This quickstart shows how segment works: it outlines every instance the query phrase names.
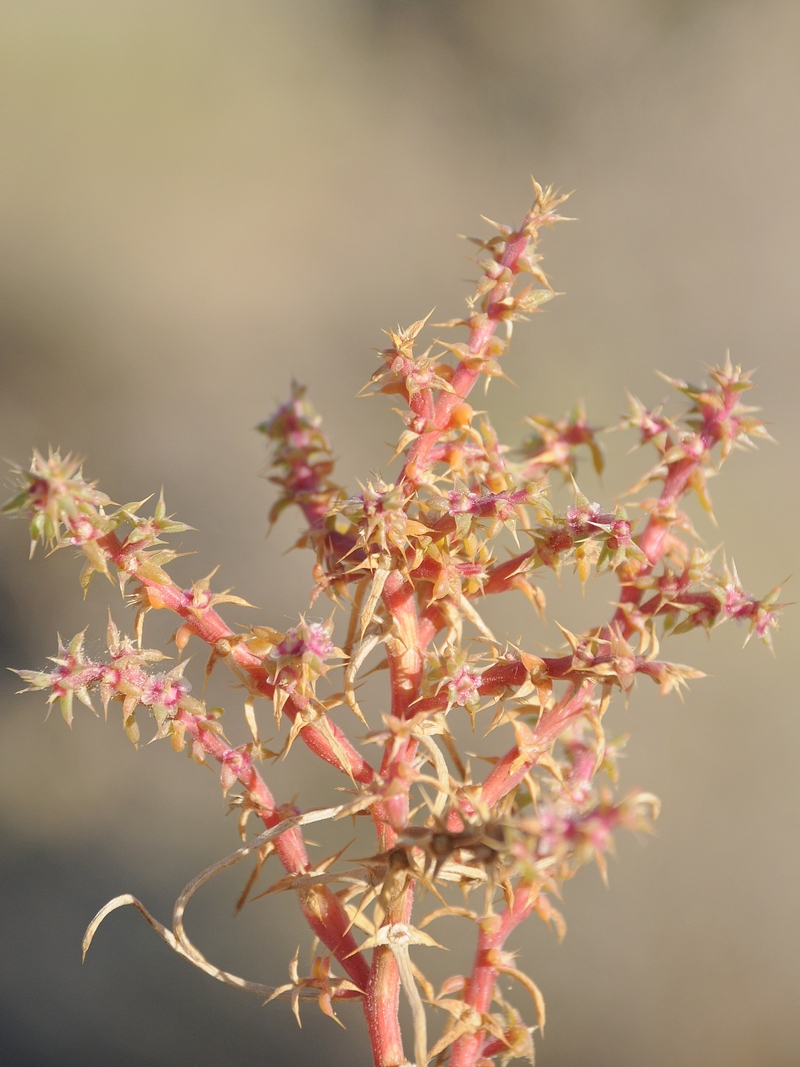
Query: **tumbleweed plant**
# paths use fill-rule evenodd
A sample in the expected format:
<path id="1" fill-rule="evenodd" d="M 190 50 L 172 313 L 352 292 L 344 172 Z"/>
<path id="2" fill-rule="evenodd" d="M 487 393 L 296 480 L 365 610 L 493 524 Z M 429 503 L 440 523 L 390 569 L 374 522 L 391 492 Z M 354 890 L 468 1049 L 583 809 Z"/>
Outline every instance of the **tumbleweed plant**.
<path id="1" fill-rule="evenodd" d="M 176 900 L 171 928 L 163 925 L 129 894 L 108 902 L 86 930 L 84 953 L 104 916 L 121 905 L 133 904 L 170 947 L 209 975 L 264 998 L 290 997 L 296 1011 L 310 999 L 337 1022 L 340 1001 L 358 1001 L 363 1008 L 376 1067 L 449 1063 L 451 1067 L 487 1067 L 533 1056 L 533 1032 L 545 1024 L 544 996 L 507 945 L 517 927 L 535 915 L 563 934 L 565 922 L 554 904 L 562 884 L 590 859 L 603 871 L 617 828 L 646 832 L 659 811 L 652 793 L 617 791 L 616 759 L 625 740 L 607 740 L 603 723 L 613 696 L 629 698 L 639 679 L 656 683 L 662 694 L 679 692 L 702 672 L 661 657 L 666 638 L 736 619 L 770 646 L 779 590 L 759 599 L 744 590 L 734 567 L 719 566 L 699 541 L 681 503 L 693 493 L 710 513 L 707 479 L 733 451 L 769 435 L 743 400 L 751 378 L 728 359 L 700 387 L 669 379 L 684 407 L 677 415 L 633 400 L 622 425 L 652 457 L 622 503 L 593 503 L 577 488 L 575 457 L 585 450 L 598 473 L 604 464 L 597 432 L 579 406 L 565 419 L 530 416 L 531 436 L 514 449 L 501 444 L 487 416 L 469 402 L 475 385 L 504 375 L 512 327 L 554 297 L 537 253 L 540 230 L 558 221 L 562 197 L 534 183 L 535 201 L 519 228 L 493 224 L 494 236 L 477 240 L 480 277 L 464 317 L 435 326 L 445 338 L 419 344 L 427 319 L 393 331 L 364 393 L 389 395 L 402 418 L 392 482 L 373 475 L 355 495 L 336 483 L 332 448 L 301 386 L 260 428 L 270 446 L 270 479 L 279 489 L 270 520 L 296 506 L 305 524 L 298 544 L 313 553 L 313 594 L 296 624 L 283 631 L 266 622 L 233 630 L 219 611 L 246 601 L 212 589 L 213 575 L 181 589 L 167 571 L 178 550 L 166 542 L 188 528 L 168 515 L 163 498 L 149 511 L 143 502 L 118 507 L 82 474 L 81 463 L 68 455 L 35 453 L 5 511 L 29 519 L 32 544 L 78 548 L 86 560 L 80 580 L 85 591 L 96 573 L 116 578 L 134 615 L 130 636 L 109 621 L 106 655 L 95 659 L 86 652 L 83 632 L 59 647 L 49 670 L 19 672 L 30 690 L 43 690 L 71 724 L 75 703 L 120 704 L 127 739 L 139 744 L 142 708 L 153 715 L 156 735 L 199 762 L 218 766 L 223 791 L 238 814 L 243 846 L 199 874 Z M 285 872 L 268 880 L 269 892 L 293 892 L 319 951 L 305 974 L 295 955 L 286 984 L 270 987 L 220 970 L 188 939 L 182 918 L 193 893 L 221 871 L 249 858 L 250 873 L 238 905 L 264 892 L 268 857 L 274 856 Z M 522 594 L 542 618 L 547 605 L 537 577 L 546 569 L 581 583 L 605 574 L 611 591 L 608 615 L 581 633 L 553 627 L 553 650 L 490 628 L 482 608 L 488 597 Z M 293 799 L 273 797 L 263 705 L 270 705 L 281 737 L 278 755 L 291 760 L 298 740 L 340 773 L 342 789 L 328 808 L 304 809 L 301 782 Z M 243 723 L 192 694 L 182 654 L 198 642 L 209 649 L 205 677 L 223 664 L 232 671 L 245 709 Z M 309 860 L 304 828 L 344 818 L 373 827 L 373 844 L 355 855 L 330 847 L 321 861 Z M 473 968 L 435 985 L 425 976 L 425 952 L 457 927 L 474 940 Z M 164 670 L 165 653 L 145 646 L 144 623 L 151 610 L 175 613 L 177 663 Z M 382 669 L 388 682 L 383 700 L 366 699 L 363 679 Z M 507 998 L 511 979 L 531 995 L 533 1010 L 525 1015 Z M 573 503 L 559 511 L 549 479 L 566 488 Z M 410 1034 L 400 1034 L 401 990 L 409 1005 Z M 249 834 L 251 815 L 264 830 Z"/>

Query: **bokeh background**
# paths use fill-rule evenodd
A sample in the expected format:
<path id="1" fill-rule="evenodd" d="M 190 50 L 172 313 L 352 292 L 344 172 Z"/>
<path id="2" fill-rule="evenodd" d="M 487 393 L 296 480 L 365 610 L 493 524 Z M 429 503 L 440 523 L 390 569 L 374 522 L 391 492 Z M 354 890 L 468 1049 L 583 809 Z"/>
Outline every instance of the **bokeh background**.
<path id="1" fill-rule="evenodd" d="M 352 485 L 387 463 L 398 426 L 389 401 L 353 399 L 373 368 L 383 326 L 459 314 L 471 269 L 456 233 L 482 232 L 479 214 L 518 222 L 530 201 L 529 175 L 575 191 L 570 212 L 581 219 L 545 235 L 546 267 L 563 297 L 516 334 L 507 368 L 517 387 L 501 382 L 489 393 L 496 422 L 509 441 L 519 440 L 526 412 L 563 413 L 580 394 L 596 425 L 614 424 L 626 407 L 625 388 L 653 403 L 667 393 L 653 369 L 696 379 L 730 347 L 734 361 L 759 368 L 757 397 L 780 444 L 736 457 L 712 486 L 720 530 L 698 517 L 701 534 L 735 558 L 747 587 L 762 593 L 794 571 L 798 523 L 798 239 L 800 235 L 800 8 L 794 0 L 300 0 L 297 4 L 241 0 L 10 0 L 0 3 L 0 454 L 25 463 L 31 446 L 60 446 L 87 456 L 86 469 L 116 501 L 139 500 L 163 485 L 172 511 L 196 528 L 174 573 L 188 581 L 221 564 L 219 581 L 259 605 L 258 619 L 285 628 L 307 604 L 309 558 L 290 549 L 298 529 L 292 514 L 266 539 L 271 490 L 262 479 L 263 444 L 252 430 L 297 379 L 309 383 L 339 457 L 339 476 Z M 514 942 L 547 997 L 549 1023 L 536 1062 L 561 1067 L 789 1067 L 800 1062 L 800 803 L 797 609 L 787 612 L 774 660 L 733 628 L 672 647 L 674 659 L 702 662 L 712 677 L 694 685 L 685 705 L 641 689 L 613 724 L 633 732 L 622 783 L 654 790 L 665 802 L 657 839 L 621 841 L 607 892 L 592 868 L 566 887 L 567 941 L 533 927 Z M 71 734 L 38 696 L 13 697 L 14 676 L 3 677 L 0 747 L 0 1062 L 18 1067 L 187 1067 L 370 1062 L 358 1012 L 345 1009 L 346 1034 L 309 1008 L 298 1032 L 284 1003 L 268 1006 L 215 983 L 172 955 L 132 911 L 111 916 L 81 968 L 79 945 L 87 921 L 110 896 L 131 890 L 165 920 L 184 882 L 237 844 L 214 777 L 158 745 L 130 748 L 113 714 L 106 725 L 80 708 Z M 39 667 L 55 649 L 56 630 L 69 637 L 89 623 L 89 645 L 101 642 L 108 604 L 126 622 L 118 592 L 98 579 L 82 604 L 76 562 L 65 552 L 29 565 L 23 524 L 0 525 L 0 630 L 3 665 Z M 214 961 L 266 982 L 285 981 L 287 959 L 306 937 L 291 900 L 271 898 L 230 919 L 241 873 L 201 892 L 189 928 Z M 299 773 L 281 764 L 268 772 L 279 796 L 317 805 L 339 783 L 299 757 Z M 602 486 L 583 468 L 582 487 L 606 500 L 633 479 L 622 436 L 608 438 L 611 471 Z M 548 582 L 551 612 L 568 626 L 585 610 Z M 513 637 L 534 630 L 522 603 L 504 621 Z M 235 718 L 242 698 L 221 678 L 219 699 Z"/>

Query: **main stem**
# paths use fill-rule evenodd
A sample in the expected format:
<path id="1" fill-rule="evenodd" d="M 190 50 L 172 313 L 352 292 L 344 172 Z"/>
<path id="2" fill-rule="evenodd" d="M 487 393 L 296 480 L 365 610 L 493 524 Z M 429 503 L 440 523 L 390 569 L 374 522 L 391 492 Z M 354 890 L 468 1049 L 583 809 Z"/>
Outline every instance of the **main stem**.
<path id="1" fill-rule="evenodd" d="M 386 743 L 380 774 L 384 785 L 385 801 L 376 806 L 375 815 L 380 853 L 387 855 L 387 875 L 384 888 L 386 913 L 381 925 L 410 924 L 413 902 L 413 883 L 402 868 L 393 872 L 391 857 L 398 831 L 408 824 L 411 776 L 406 773 L 413 760 L 417 747 L 413 737 L 392 733 Z M 392 720 L 397 723 L 413 715 L 413 705 L 419 695 L 422 676 L 422 663 L 415 592 L 413 585 L 397 570 L 387 577 L 382 593 L 383 602 L 391 620 L 392 628 L 386 639 L 390 675 Z M 375 1067 L 399 1067 L 406 1062 L 399 1019 L 400 976 L 394 955 L 388 946 L 376 946 L 373 950 L 365 1007 L 374 1059 Z"/>

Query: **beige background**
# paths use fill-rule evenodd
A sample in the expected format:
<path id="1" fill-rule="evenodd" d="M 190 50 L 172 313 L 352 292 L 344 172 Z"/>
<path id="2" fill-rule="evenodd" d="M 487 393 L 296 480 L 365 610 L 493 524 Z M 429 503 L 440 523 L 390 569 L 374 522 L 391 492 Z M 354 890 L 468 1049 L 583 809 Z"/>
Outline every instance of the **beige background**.
<path id="1" fill-rule="evenodd" d="M 427 314 L 458 315 L 471 271 L 455 233 L 480 231 L 479 214 L 516 222 L 529 205 L 528 174 L 575 191 L 570 213 L 581 218 L 546 235 L 544 249 L 555 286 L 568 294 L 516 335 L 508 367 L 517 389 L 501 383 L 489 394 L 498 427 L 517 441 L 525 412 L 562 413 L 579 393 L 597 424 L 613 424 L 625 407 L 625 388 L 653 403 L 666 393 L 653 368 L 695 378 L 730 347 L 735 361 L 759 367 L 757 397 L 781 445 L 738 457 L 712 486 L 721 531 L 698 521 L 710 544 L 723 539 L 749 588 L 762 592 L 795 570 L 798 521 L 798 167 L 800 163 L 800 8 L 791 0 L 553 0 L 320 1 L 0 2 L 0 454 L 24 463 L 32 444 L 77 450 L 114 500 L 136 500 L 164 485 L 171 509 L 197 529 L 175 574 L 197 578 L 221 562 L 220 580 L 260 606 L 259 619 L 284 627 L 306 606 L 309 559 L 288 549 L 298 528 L 292 515 L 265 541 L 270 490 L 258 477 L 264 453 L 253 428 L 286 393 L 292 376 L 310 383 L 349 485 L 386 462 L 397 425 L 389 402 L 353 399 L 373 368 L 381 328 Z M 657 791 L 665 803 L 657 840 L 622 840 L 607 893 L 592 869 L 566 888 L 567 942 L 534 927 L 514 943 L 548 999 L 549 1024 L 536 1061 L 543 1067 L 786 1067 L 798 1063 L 800 820 L 797 609 L 787 612 L 774 660 L 732 628 L 674 647 L 674 658 L 701 662 L 714 677 L 696 684 L 685 705 L 640 691 L 614 724 L 633 733 L 622 781 Z M 72 733 L 34 697 L 12 699 L 13 679 L 4 682 L 0 729 L 0 1043 L 15 1066 L 368 1063 L 362 1024 L 353 1011 L 346 1035 L 311 1010 L 298 1034 L 284 1004 L 263 1008 L 175 960 L 133 913 L 112 916 L 81 970 L 78 943 L 87 920 L 108 897 L 130 889 L 166 919 L 174 895 L 197 870 L 235 845 L 214 778 L 157 745 L 133 752 L 114 719 L 106 726 L 80 711 Z M 90 622 L 89 641 L 100 641 L 108 603 L 125 620 L 118 594 L 98 581 L 83 604 L 69 553 L 29 564 L 23 525 L 0 526 L 3 662 L 38 668 L 56 644 Z M 230 923 L 239 876 L 199 898 L 190 929 L 217 962 L 278 982 L 302 933 L 290 901 L 263 901 Z M 303 763 L 301 803 L 324 803 L 335 780 Z M 625 465 L 601 487 L 584 471 L 586 491 L 608 500 L 634 469 Z M 297 790 L 297 778 L 284 765 L 269 772 L 281 799 Z M 502 621 L 516 637 L 532 625 L 522 604 Z M 578 625 L 584 609 L 569 598 L 555 616 Z M 221 680 L 220 696 L 236 714 L 240 697 Z M 611 458 L 624 456 L 626 442 L 610 440 Z"/>

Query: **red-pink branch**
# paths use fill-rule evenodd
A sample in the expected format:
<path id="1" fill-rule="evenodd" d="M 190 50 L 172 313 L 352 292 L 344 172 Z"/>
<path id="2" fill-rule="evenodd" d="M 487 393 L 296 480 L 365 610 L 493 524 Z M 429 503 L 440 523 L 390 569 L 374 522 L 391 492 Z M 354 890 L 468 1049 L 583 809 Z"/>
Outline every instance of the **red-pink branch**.
<path id="1" fill-rule="evenodd" d="M 194 634 L 214 649 L 223 647 L 235 663 L 252 678 L 259 692 L 268 699 L 273 699 L 274 687 L 267 678 L 262 659 L 254 654 L 227 625 L 211 606 L 198 607 L 193 593 L 178 586 L 157 581 L 142 573 L 139 568 L 129 572 L 127 565 L 132 558 L 113 531 L 96 541 L 107 557 L 123 573 L 129 573 L 147 590 L 152 591 L 150 602 L 169 609 L 182 618 Z M 299 736 L 315 754 L 344 773 L 365 784 L 371 782 L 375 776 L 374 771 L 337 724 L 328 719 L 330 729 L 350 765 L 345 767 L 327 736 L 313 723 L 300 729 Z M 305 708 L 307 700 L 292 694 L 283 709 L 292 720 Z"/>
<path id="2" fill-rule="evenodd" d="M 499 268 L 510 272 L 511 278 L 494 286 L 485 312 L 473 316 L 467 347 L 469 354 L 479 359 L 485 351 L 499 323 L 509 318 L 509 310 L 505 301 L 511 290 L 515 276 L 523 269 L 519 261 L 526 251 L 531 239 L 530 229 L 538 220 L 545 221 L 545 217 L 537 215 L 536 204 L 526 216 L 523 224 L 517 232 L 509 235 Z M 482 368 L 462 362 L 455 370 L 450 383 L 452 392 L 441 392 L 437 397 L 432 420 L 435 428 L 419 436 L 411 446 L 399 480 L 416 484 L 430 461 L 431 454 L 442 433 L 450 427 L 453 411 L 470 393 L 482 372 Z"/>
<path id="3" fill-rule="evenodd" d="M 366 990 L 369 977 L 369 967 L 352 934 L 350 920 L 337 897 L 327 886 L 321 885 L 298 892 L 301 909 L 313 932 L 333 954 L 354 983 L 362 990 Z M 185 726 L 186 733 L 201 746 L 205 753 L 233 773 L 257 807 L 257 813 L 268 830 L 278 825 L 287 817 L 287 812 L 277 809 L 273 796 L 246 753 L 231 748 L 197 716 L 185 711 L 178 711 L 174 718 Z M 308 870 L 310 865 L 299 828 L 295 827 L 275 838 L 275 848 L 279 859 L 289 873 L 300 874 Z"/>
<path id="4" fill-rule="evenodd" d="M 582 715 L 594 692 L 594 684 L 588 684 L 564 697 L 558 704 L 544 712 L 533 728 L 521 723 L 517 726 L 521 743 L 513 746 L 498 760 L 480 788 L 479 797 L 481 802 L 490 808 L 519 785 L 524 778 L 543 756 L 548 754 L 553 744 L 570 723 Z M 464 827 L 458 808 L 451 811 L 447 824 L 450 831 L 457 832 Z M 466 796 L 459 799 L 459 810 L 468 817 L 476 812 L 475 806 Z"/>
<path id="5" fill-rule="evenodd" d="M 544 712 L 534 726 L 524 729 L 525 739 L 522 745 L 514 745 L 494 766 L 481 787 L 480 798 L 490 808 L 515 788 L 541 757 L 548 753 L 553 744 L 570 723 L 582 715 L 593 694 L 594 685 L 589 683 Z"/>
<path id="6" fill-rule="evenodd" d="M 375 1067 L 402 1067 L 406 1064 L 399 1015 L 400 978 L 396 961 L 391 948 L 385 945 L 379 945 L 374 948 L 364 1007 L 368 1025 Z M 394 923 L 410 923 L 413 904 L 413 882 L 409 881 L 403 890 L 389 904 L 383 925 Z"/>
<path id="7" fill-rule="evenodd" d="M 385 642 L 389 665 L 392 717 L 400 721 L 414 714 L 422 676 L 422 661 L 414 586 L 397 570 L 387 576 L 382 592 L 382 601 L 394 624 Z M 374 948 L 364 1008 L 367 1016 L 375 1067 L 393 1067 L 405 1063 L 399 1017 L 400 978 L 396 960 L 390 948 L 384 945 Z M 410 736 L 392 735 L 386 741 L 380 773 L 385 797 L 374 809 L 380 851 L 389 852 L 397 841 L 397 831 L 407 825 L 409 810 L 409 791 L 412 781 L 411 768 L 418 743 Z M 413 903 L 413 881 L 409 880 L 388 902 L 383 924 L 410 922 Z"/>
<path id="8" fill-rule="evenodd" d="M 664 554 L 672 521 L 671 514 L 677 502 L 687 490 L 693 476 L 708 461 L 712 448 L 731 437 L 731 422 L 736 424 L 734 438 L 739 425 L 732 413 L 741 399 L 740 391 L 723 388 L 720 395 L 720 406 L 707 405 L 702 413 L 702 427 L 684 449 L 685 454 L 667 465 L 662 491 L 638 543 L 649 563 L 631 563 L 617 571 L 622 585 L 620 604 L 611 622 L 611 627 L 627 638 L 634 631 L 628 606 L 640 604 L 644 591 L 635 581 L 649 574 Z M 666 455 L 674 443 L 668 438 L 663 448 Z"/>
<path id="9" fill-rule="evenodd" d="M 517 926 L 532 914 L 538 897 L 538 887 L 521 883 L 514 891 L 512 907 L 506 907 L 500 915 L 489 916 L 481 920 L 474 964 L 464 996 L 464 1006 L 481 1015 L 489 1014 L 491 1007 L 494 985 L 500 972 L 501 956 L 506 940 Z M 484 1031 L 462 1035 L 453 1045 L 450 1060 L 450 1067 L 476 1067 L 487 1039 Z"/>
<path id="10" fill-rule="evenodd" d="M 155 591 L 159 602 L 183 618 L 197 635 L 215 649 L 221 641 L 232 642 L 231 654 L 239 666 L 256 677 L 261 691 L 267 695 L 268 689 L 261 660 L 243 645 L 210 605 L 199 610 L 192 594 L 172 584 L 164 584 L 134 571 L 132 575 L 146 588 Z M 365 989 L 370 970 L 350 932 L 350 921 L 340 901 L 326 885 L 299 895 L 303 914 L 314 932 L 338 960 L 359 988 Z M 266 826 L 271 827 L 282 821 L 271 793 L 251 762 L 237 777 L 264 809 L 260 814 Z M 276 852 L 289 873 L 300 873 L 310 867 L 299 829 L 294 828 L 276 839 Z M 208 754 L 222 763 L 230 758 L 231 748 L 209 730 L 198 726 L 196 738 Z M 301 736 L 310 734 L 311 747 L 330 763 L 344 770 L 329 741 L 316 726 L 306 726 L 300 732 Z M 337 728 L 354 776 L 371 781 L 375 773 Z M 120 570 L 125 570 L 126 554 L 116 534 L 112 532 L 99 540 L 98 545 Z M 288 835 L 288 842 L 281 844 Z"/>

